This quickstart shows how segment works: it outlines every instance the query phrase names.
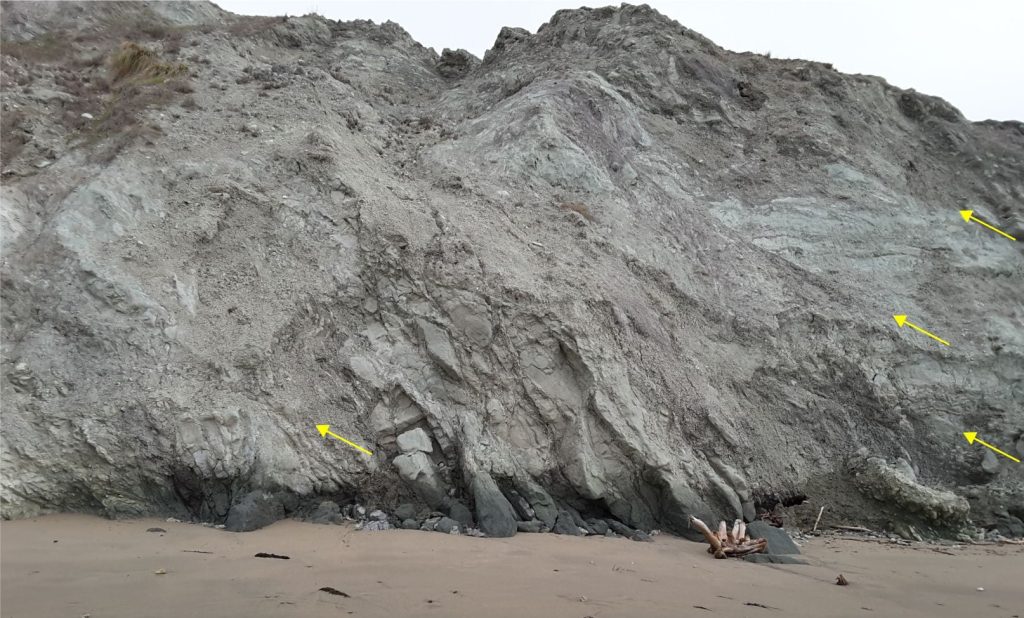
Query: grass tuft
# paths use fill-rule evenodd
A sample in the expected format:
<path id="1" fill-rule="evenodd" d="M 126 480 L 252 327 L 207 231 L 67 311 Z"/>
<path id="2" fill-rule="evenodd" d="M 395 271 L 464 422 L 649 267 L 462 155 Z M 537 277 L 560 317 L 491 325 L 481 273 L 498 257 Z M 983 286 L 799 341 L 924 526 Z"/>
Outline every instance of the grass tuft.
<path id="1" fill-rule="evenodd" d="M 596 220 L 586 205 L 580 202 L 564 202 L 559 205 L 560 208 L 564 210 L 578 213 L 587 220 L 592 222 Z"/>
<path id="2" fill-rule="evenodd" d="M 156 53 L 133 42 L 124 42 L 111 59 L 112 76 L 111 82 L 115 84 L 130 80 L 146 84 L 157 84 L 186 73 L 188 69 L 185 64 L 163 62 Z"/>

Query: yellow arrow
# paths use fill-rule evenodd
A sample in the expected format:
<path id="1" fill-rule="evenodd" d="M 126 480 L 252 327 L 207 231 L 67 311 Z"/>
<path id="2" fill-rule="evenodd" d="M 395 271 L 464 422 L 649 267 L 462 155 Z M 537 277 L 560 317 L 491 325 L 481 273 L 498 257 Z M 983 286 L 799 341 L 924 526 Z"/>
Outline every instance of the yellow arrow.
<path id="1" fill-rule="evenodd" d="M 970 444 L 977 442 L 990 449 L 1010 459 L 1015 462 L 1020 463 L 1021 460 L 989 444 L 982 440 L 977 438 L 977 432 L 963 432 L 964 436 Z"/>
<path id="2" fill-rule="evenodd" d="M 316 427 L 322 437 L 329 435 L 371 456 L 373 453 L 365 448 L 354 443 L 345 438 L 338 435 L 330 431 L 330 426 L 326 424 L 318 424 Z"/>
<path id="3" fill-rule="evenodd" d="M 962 210 L 959 211 L 965 222 L 969 222 L 973 221 L 1011 240 L 1016 241 L 1016 238 L 973 216 L 973 210 Z"/>
<path id="4" fill-rule="evenodd" d="M 906 314 L 892 315 L 899 327 L 903 327 L 905 324 L 915 330 L 930 337 L 939 342 L 949 347 L 950 343 L 942 339 L 908 321 Z"/>

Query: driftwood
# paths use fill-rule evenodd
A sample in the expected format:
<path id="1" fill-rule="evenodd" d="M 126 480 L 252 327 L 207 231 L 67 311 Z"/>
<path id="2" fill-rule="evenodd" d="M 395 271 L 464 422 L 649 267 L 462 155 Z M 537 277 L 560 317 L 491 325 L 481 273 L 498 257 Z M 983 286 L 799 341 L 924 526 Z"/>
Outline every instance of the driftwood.
<path id="1" fill-rule="evenodd" d="M 737 518 L 730 530 L 724 520 L 720 522 L 717 532 L 713 532 L 703 521 L 691 515 L 690 523 L 703 534 L 709 545 L 708 552 L 713 554 L 715 558 L 739 557 L 749 554 L 765 552 L 767 548 L 767 540 L 762 538 L 752 539 L 748 535 L 745 523 Z"/>
<path id="2" fill-rule="evenodd" d="M 865 527 L 859 526 L 832 525 L 831 528 L 839 530 L 854 532 L 871 533 L 875 532 Z"/>
<path id="3" fill-rule="evenodd" d="M 817 529 L 824 510 L 825 508 L 823 505 L 820 509 L 816 519 L 813 527 L 812 532 L 816 532 Z"/>

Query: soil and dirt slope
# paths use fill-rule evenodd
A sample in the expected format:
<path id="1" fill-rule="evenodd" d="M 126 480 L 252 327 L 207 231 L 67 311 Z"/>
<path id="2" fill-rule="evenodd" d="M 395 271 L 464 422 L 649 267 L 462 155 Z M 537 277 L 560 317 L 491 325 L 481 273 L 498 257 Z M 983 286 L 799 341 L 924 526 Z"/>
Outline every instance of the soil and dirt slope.
<path id="1" fill-rule="evenodd" d="M 748 518 L 779 501 L 829 505 L 825 521 L 885 526 L 919 535 L 954 535 L 974 524 L 1020 536 L 1024 506 L 1022 467 L 962 438 L 967 430 L 1017 456 L 1024 455 L 1024 301 L 1021 245 L 961 219 L 964 208 L 1015 237 L 1024 237 L 1024 128 L 1020 122 L 968 122 L 947 102 L 819 63 L 732 53 L 645 6 L 558 11 L 536 34 L 505 28 L 484 58 L 423 48 L 394 23 L 334 22 L 318 17 L 242 18 L 201 3 L 3 3 L 3 163 L 3 517 L 62 510 L 189 517 L 250 529 L 329 499 L 386 507 L 409 501 L 501 537 L 529 521 L 569 532 L 601 519 L 689 534 L 684 515 Z M 366 447 L 372 457 L 319 435 L 317 423 Z M 951 343 L 947 346 L 895 324 L 899 313 Z"/>

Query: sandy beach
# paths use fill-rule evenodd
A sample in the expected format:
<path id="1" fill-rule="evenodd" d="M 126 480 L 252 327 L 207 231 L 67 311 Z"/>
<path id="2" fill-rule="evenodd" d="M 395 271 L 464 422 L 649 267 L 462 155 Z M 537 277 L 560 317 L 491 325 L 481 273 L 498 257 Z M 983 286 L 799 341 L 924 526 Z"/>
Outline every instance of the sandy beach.
<path id="1" fill-rule="evenodd" d="M 710 558 L 702 545 L 662 535 L 651 544 L 599 537 L 577 538 L 545 534 L 522 534 L 510 539 L 484 539 L 402 530 L 366 532 L 347 527 L 283 521 L 253 533 L 232 533 L 196 525 L 156 520 L 110 521 L 90 516 L 59 515 L 2 523 L 2 606 L 2 618 L 240 616 L 249 618 L 288 616 L 564 616 L 568 617 L 703 616 L 743 617 L 798 616 L 1014 617 L 1024 615 L 1024 548 L 1016 546 L 904 547 L 847 539 L 815 539 L 803 548 L 808 565 L 762 565 Z M 261 552 L 290 557 L 286 559 L 254 557 Z M 846 587 L 834 584 L 841 572 L 850 583 Z"/>

